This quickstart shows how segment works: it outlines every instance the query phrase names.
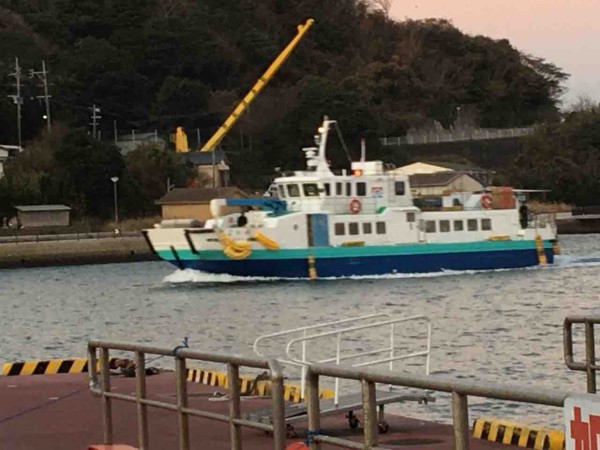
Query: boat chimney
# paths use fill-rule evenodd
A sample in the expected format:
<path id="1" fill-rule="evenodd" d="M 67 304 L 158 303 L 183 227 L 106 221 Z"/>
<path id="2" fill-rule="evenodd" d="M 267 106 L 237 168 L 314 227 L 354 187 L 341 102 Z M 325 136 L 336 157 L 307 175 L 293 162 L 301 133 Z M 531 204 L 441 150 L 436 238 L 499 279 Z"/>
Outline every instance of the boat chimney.
<path id="1" fill-rule="evenodd" d="M 365 138 L 361 138 L 361 162 L 365 162 L 366 158 L 366 143 Z"/>

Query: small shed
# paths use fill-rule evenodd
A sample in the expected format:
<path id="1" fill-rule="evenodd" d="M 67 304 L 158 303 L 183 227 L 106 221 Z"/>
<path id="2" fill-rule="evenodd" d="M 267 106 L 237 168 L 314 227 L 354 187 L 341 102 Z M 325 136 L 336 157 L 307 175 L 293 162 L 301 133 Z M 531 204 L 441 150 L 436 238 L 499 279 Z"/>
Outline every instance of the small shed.
<path id="1" fill-rule="evenodd" d="M 24 228 L 63 226 L 70 226 L 70 214 L 71 208 L 65 205 L 24 205 L 22 206 L 16 206 L 18 223 Z"/>
<path id="2" fill-rule="evenodd" d="M 213 218 L 210 209 L 210 200 L 217 198 L 248 198 L 247 194 L 237 187 L 228 187 L 224 188 L 177 188 L 172 190 L 155 203 L 161 206 L 163 220 L 180 219 L 194 219 L 204 221 Z M 239 208 L 231 208 L 231 212 L 237 211 Z"/>
<path id="3" fill-rule="evenodd" d="M 484 186 L 478 181 L 468 174 L 452 171 L 445 171 L 447 172 L 427 173 L 414 174 L 409 177 L 411 188 L 415 196 L 441 196 L 446 191 L 472 192 L 482 190 Z"/>
<path id="4" fill-rule="evenodd" d="M 218 149 L 211 151 L 196 151 L 182 154 L 184 161 L 193 165 L 196 169 L 198 176 L 202 179 L 210 180 L 210 184 L 219 187 L 225 187 L 229 185 L 230 179 L 229 175 L 230 167 L 224 152 Z"/>

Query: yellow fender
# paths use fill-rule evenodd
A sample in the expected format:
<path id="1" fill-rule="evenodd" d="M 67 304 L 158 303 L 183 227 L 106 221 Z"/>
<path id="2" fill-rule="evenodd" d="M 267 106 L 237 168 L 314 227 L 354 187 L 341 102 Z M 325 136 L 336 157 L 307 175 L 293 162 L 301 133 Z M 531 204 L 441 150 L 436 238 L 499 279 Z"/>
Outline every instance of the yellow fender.
<path id="1" fill-rule="evenodd" d="M 251 246 L 249 242 L 245 241 L 235 241 L 233 240 L 223 232 L 219 235 L 219 239 L 224 248 L 223 251 L 225 255 L 232 259 L 244 259 L 250 256 L 252 252 Z"/>
<path id="2" fill-rule="evenodd" d="M 259 232 L 256 232 L 254 236 L 256 240 L 266 248 L 269 250 L 277 250 L 280 248 L 279 244 L 275 241 Z"/>

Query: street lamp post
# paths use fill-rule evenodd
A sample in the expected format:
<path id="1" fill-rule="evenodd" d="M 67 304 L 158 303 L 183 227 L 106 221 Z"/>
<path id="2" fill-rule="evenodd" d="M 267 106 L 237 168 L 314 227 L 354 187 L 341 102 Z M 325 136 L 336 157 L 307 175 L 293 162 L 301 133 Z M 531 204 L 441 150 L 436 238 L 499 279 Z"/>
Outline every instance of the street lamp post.
<path id="1" fill-rule="evenodd" d="M 119 177 L 115 176 L 110 178 L 113 183 L 114 191 L 114 206 L 115 222 L 116 226 L 115 233 L 118 233 L 119 224 L 118 211 L 117 189 L 117 182 L 119 181 Z"/>

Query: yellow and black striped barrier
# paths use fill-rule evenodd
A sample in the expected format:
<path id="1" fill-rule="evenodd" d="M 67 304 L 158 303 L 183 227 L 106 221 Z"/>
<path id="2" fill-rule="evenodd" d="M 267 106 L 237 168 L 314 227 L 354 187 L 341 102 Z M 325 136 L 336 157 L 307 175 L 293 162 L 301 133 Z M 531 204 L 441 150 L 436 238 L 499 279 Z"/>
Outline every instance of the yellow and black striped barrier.
<path id="1" fill-rule="evenodd" d="M 227 373 L 222 372 L 197 369 L 187 369 L 187 381 L 193 382 L 206 385 L 224 388 L 228 387 Z M 263 380 L 247 376 L 240 376 L 240 393 L 243 395 L 248 395 L 269 396 L 273 392 L 270 380 Z M 297 385 L 292 385 L 284 384 L 284 400 L 289 402 L 302 403 L 301 392 L 301 387 Z M 321 398 L 332 398 L 334 394 L 333 390 L 321 389 L 320 394 Z"/>
<path id="2" fill-rule="evenodd" d="M 2 371 L 2 376 L 18 376 L 41 375 L 77 373 L 84 373 L 88 372 L 88 363 L 86 359 L 54 359 L 50 360 L 30 361 L 10 363 L 4 363 Z M 111 368 L 114 368 L 114 362 L 117 358 L 111 358 L 110 363 Z"/>
<path id="3" fill-rule="evenodd" d="M 473 436 L 480 439 L 526 448 L 538 450 L 561 450 L 565 448 L 565 437 L 563 432 L 559 430 L 546 429 L 500 419 L 488 418 L 479 418 L 474 422 L 473 429 Z"/>

